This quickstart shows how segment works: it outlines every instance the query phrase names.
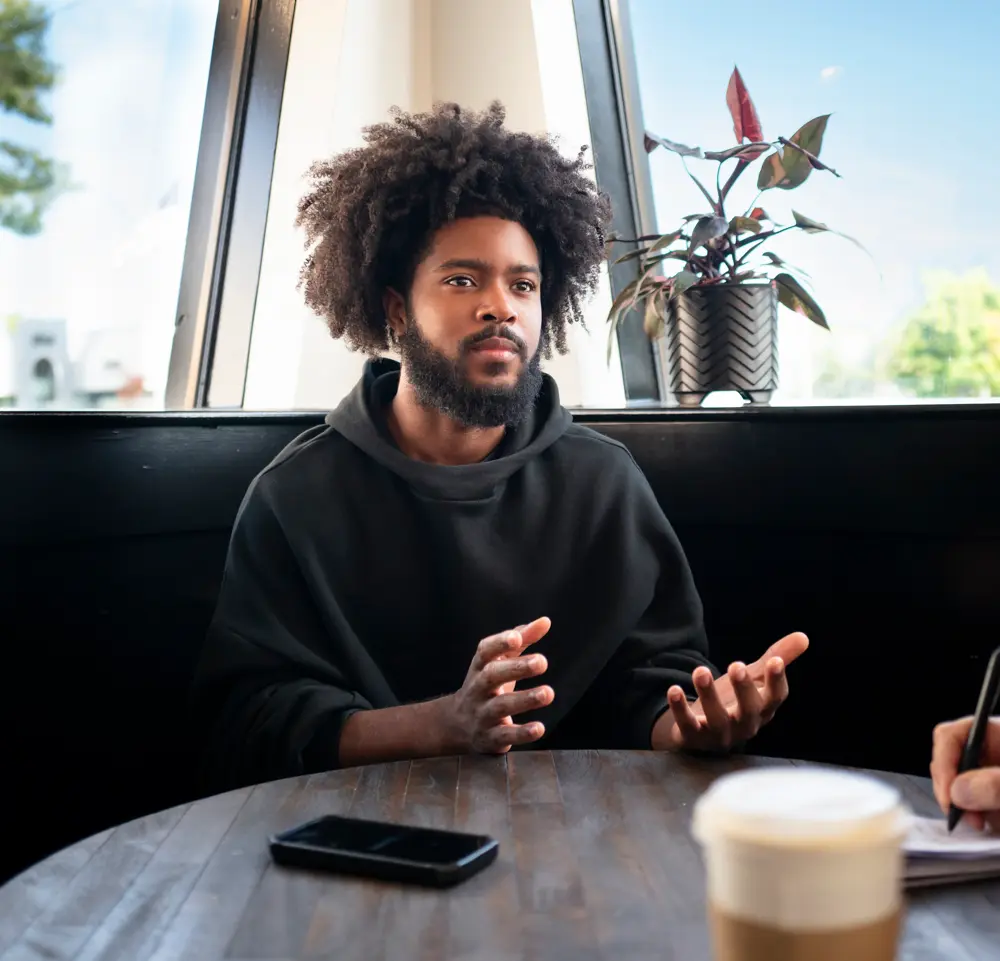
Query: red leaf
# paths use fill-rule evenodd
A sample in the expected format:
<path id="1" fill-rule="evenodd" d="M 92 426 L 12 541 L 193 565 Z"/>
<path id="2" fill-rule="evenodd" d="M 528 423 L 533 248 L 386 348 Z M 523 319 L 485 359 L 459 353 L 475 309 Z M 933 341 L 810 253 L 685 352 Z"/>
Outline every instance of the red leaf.
<path id="1" fill-rule="evenodd" d="M 755 108 L 738 69 L 734 67 L 727 89 L 726 100 L 732 116 L 734 125 L 734 131 L 737 143 L 741 143 L 745 138 L 752 142 L 759 142 L 764 140 L 761 124 Z"/>
<path id="2" fill-rule="evenodd" d="M 769 219 L 763 209 L 759 207 L 755 207 L 751 212 L 749 216 L 753 219 L 760 220 Z"/>

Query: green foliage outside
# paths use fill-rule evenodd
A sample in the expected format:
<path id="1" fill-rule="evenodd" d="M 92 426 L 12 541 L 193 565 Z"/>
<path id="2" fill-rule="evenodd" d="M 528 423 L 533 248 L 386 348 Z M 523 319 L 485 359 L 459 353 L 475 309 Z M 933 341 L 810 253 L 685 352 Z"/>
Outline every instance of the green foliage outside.
<path id="1" fill-rule="evenodd" d="M 44 6 L 32 0 L 0 0 L 0 114 L 12 114 L 32 122 L 47 125 L 52 124 L 52 116 L 42 102 L 43 95 L 51 91 L 57 79 L 56 67 L 46 54 L 45 41 L 49 25 L 49 14 Z M 67 169 L 55 160 L 7 139 L 0 138 L 0 227 L 21 235 L 35 235 L 42 229 L 44 212 L 54 198 L 67 184 Z"/>
<path id="2" fill-rule="evenodd" d="M 887 375 L 907 393 L 919 397 L 979 397 L 1000 396 L 1000 288 L 992 283 L 985 269 L 979 268 L 962 275 L 943 273 L 929 275 L 927 279 L 927 301 L 905 324 L 887 364 Z"/>

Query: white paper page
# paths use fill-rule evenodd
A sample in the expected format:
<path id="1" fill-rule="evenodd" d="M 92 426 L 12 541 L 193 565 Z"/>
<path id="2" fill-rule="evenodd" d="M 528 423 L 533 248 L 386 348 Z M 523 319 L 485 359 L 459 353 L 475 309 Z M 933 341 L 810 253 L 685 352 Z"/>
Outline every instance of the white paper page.
<path id="1" fill-rule="evenodd" d="M 904 851 L 908 857 L 935 858 L 967 860 L 1000 856 L 1000 835 L 978 832 L 961 822 L 952 833 L 948 833 L 946 821 L 941 818 L 927 818 L 914 816 L 911 820 L 909 831 L 904 843 Z"/>

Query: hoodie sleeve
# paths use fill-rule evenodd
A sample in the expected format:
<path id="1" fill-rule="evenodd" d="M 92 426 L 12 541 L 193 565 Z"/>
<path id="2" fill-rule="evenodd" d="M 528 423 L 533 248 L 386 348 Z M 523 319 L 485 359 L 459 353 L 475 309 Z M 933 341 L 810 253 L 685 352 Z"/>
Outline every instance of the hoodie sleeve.
<path id="1" fill-rule="evenodd" d="M 206 738 L 203 779 L 208 789 L 215 790 L 337 767 L 340 730 L 345 719 L 355 711 L 372 706 L 355 691 L 336 660 L 337 641 L 326 626 L 288 542 L 269 492 L 267 473 L 253 483 L 242 504 L 233 529 L 221 589 L 194 682 L 192 704 L 195 726 Z"/>
<path id="2" fill-rule="evenodd" d="M 623 482 L 618 487 L 618 505 L 608 514 L 621 531 L 615 558 L 616 575 L 628 580 L 630 589 L 641 583 L 650 601 L 572 713 L 570 737 L 583 743 L 618 749 L 650 750 L 653 725 L 667 707 L 666 692 L 674 683 L 682 687 L 690 699 L 696 698 L 691 673 L 699 666 L 707 666 L 717 678 L 720 671 L 710 662 L 701 601 L 683 549 L 646 479 L 628 453 L 629 465 Z"/>

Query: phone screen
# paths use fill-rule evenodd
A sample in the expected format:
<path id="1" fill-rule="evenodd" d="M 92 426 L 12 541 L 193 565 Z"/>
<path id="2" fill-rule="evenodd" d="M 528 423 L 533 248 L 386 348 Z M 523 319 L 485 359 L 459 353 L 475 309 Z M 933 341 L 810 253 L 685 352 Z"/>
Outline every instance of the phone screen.
<path id="1" fill-rule="evenodd" d="M 448 865 L 463 861 L 490 843 L 487 838 L 436 829 L 406 826 L 335 816 L 327 816 L 299 827 L 279 836 L 282 843 L 351 852 L 435 865 Z"/>

